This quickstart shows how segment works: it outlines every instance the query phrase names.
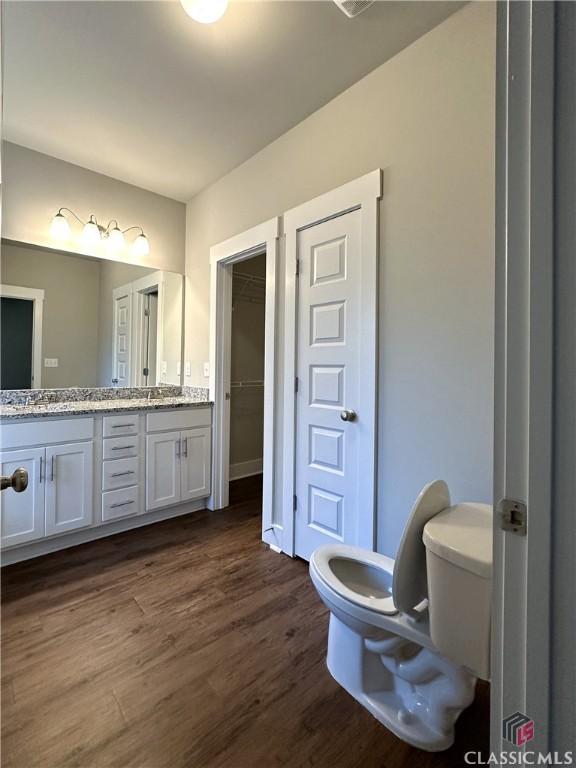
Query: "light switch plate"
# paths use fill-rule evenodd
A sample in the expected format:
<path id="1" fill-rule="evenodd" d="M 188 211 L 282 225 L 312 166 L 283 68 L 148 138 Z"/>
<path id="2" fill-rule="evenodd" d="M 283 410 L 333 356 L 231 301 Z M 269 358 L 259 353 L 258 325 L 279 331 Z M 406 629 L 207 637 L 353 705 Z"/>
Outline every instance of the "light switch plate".
<path id="1" fill-rule="evenodd" d="M 161 373 L 162 375 L 166 375 L 167 373 L 167 361 L 162 361 L 161 366 Z"/>
<path id="2" fill-rule="evenodd" d="M 45 358 L 44 361 L 44 367 L 47 368 L 57 368 L 59 365 L 59 359 L 57 358 Z"/>
<path id="3" fill-rule="evenodd" d="M 210 375 L 210 366 L 209 362 L 204 362 L 203 366 L 204 376 L 205 377 L 209 377 Z"/>
<path id="4" fill-rule="evenodd" d="M 191 365 L 190 361 L 186 361 L 185 366 L 185 374 L 188 378 L 189 377 L 191 376 Z"/>
<path id="5" fill-rule="evenodd" d="M 177 372 L 177 376 L 180 376 L 181 374 L 181 361 L 177 361 L 176 372 Z"/>

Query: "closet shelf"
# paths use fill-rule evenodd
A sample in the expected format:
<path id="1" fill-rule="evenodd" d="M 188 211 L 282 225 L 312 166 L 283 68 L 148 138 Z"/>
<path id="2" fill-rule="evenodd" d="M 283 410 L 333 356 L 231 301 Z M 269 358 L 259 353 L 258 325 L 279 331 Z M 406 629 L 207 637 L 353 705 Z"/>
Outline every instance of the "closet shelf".
<path id="1" fill-rule="evenodd" d="M 231 382 L 231 387 L 234 388 L 261 387 L 265 386 L 263 380 L 249 380 L 247 381 L 235 381 Z"/>

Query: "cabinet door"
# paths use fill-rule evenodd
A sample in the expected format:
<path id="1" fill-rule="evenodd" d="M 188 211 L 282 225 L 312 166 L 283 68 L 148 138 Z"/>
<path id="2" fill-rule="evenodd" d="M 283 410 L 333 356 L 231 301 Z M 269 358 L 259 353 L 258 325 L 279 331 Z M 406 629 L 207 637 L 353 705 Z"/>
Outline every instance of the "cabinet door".
<path id="1" fill-rule="evenodd" d="M 46 535 L 63 533 L 91 525 L 93 521 L 93 442 L 46 447 Z"/>
<path id="2" fill-rule="evenodd" d="M 180 432 L 169 432 L 146 436 L 146 510 L 153 510 L 178 503 L 181 497 L 180 490 Z"/>
<path id="3" fill-rule="evenodd" d="M 16 469 L 21 467 L 28 471 L 28 488 L 20 494 L 10 489 L 3 491 L 0 497 L 1 545 L 6 547 L 39 539 L 45 535 L 44 510 L 44 476 L 43 472 L 45 456 L 45 448 L 35 448 L 26 450 L 8 451 L 0 453 L 0 466 L 2 475 L 11 475 Z"/>
<path id="4" fill-rule="evenodd" d="M 182 439 L 181 460 L 181 484 L 182 492 L 181 497 L 182 501 L 210 496 L 211 458 L 211 429 L 207 427 L 185 430 L 181 434 Z"/>

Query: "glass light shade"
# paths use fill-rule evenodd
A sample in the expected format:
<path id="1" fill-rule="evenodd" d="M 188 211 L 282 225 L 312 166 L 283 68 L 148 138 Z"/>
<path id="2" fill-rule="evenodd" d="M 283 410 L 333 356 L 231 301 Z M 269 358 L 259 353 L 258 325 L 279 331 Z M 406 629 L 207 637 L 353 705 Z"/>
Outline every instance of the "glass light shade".
<path id="1" fill-rule="evenodd" d="M 123 233 L 118 227 L 114 227 L 109 233 L 106 242 L 106 246 L 108 251 L 116 254 L 121 251 L 124 247 L 125 242 Z"/>
<path id="2" fill-rule="evenodd" d="M 145 235 L 142 232 L 134 241 L 132 247 L 132 254 L 137 257 L 142 257 L 148 255 L 150 251 L 149 242 Z"/>
<path id="3" fill-rule="evenodd" d="M 51 224 L 50 231 L 52 238 L 62 241 L 69 238 L 71 232 L 69 224 L 65 216 L 61 213 L 57 213 L 54 217 Z"/>
<path id="4" fill-rule="evenodd" d="M 228 5 L 228 0 L 180 0 L 181 4 L 188 15 L 193 19 L 198 22 L 206 24 L 212 23 L 220 19 L 224 14 Z"/>
<path id="5" fill-rule="evenodd" d="M 99 244 L 101 238 L 99 229 L 97 225 L 94 221 L 88 221 L 83 228 L 81 239 L 84 246 L 88 248 L 93 248 Z"/>

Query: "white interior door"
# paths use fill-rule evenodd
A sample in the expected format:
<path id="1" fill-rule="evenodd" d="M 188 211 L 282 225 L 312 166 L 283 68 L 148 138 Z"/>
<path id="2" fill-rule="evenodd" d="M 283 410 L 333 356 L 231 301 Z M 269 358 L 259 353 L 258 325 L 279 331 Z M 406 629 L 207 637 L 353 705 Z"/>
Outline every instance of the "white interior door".
<path id="1" fill-rule="evenodd" d="M 130 375 L 131 333 L 131 293 L 122 291 L 117 291 L 114 296 L 114 356 L 112 385 L 122 387 L 128 387 L 131 383 Z"/>
<path id="2" fill-rule="evenodd" d="M 373 424 L 365 431 L 365 413 L 361 399 L 361 379 L 364 374 L 360 340 L 362 304 L 362 264 L 361 211 L 355 210 L 301 231 L 297 236 L 298 275 L 296 432 L 295 505 L 295 554 L 308 560 L 316 547 L 326 543 L 359 544 L 359 485 L 361 481 L 360 448 L 364 435 L 372 432 Z"/>

